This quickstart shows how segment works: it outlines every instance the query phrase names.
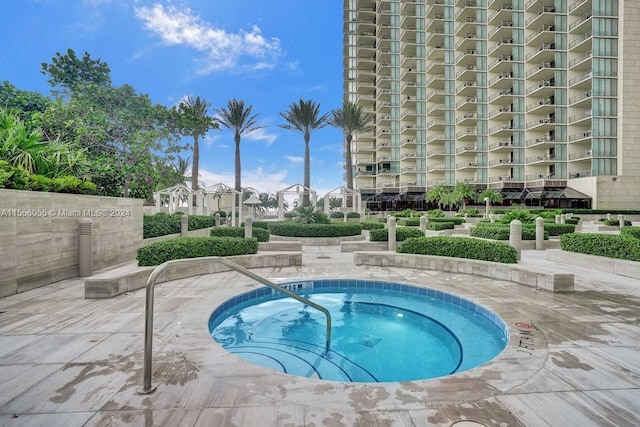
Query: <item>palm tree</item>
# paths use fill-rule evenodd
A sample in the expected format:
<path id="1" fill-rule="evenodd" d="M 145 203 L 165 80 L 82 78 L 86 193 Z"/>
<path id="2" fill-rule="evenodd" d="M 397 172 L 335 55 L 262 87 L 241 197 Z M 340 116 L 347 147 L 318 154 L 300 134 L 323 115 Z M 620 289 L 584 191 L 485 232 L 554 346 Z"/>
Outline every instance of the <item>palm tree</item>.
<path id="1" fill-rule="evenodd" d="M 221 125 L 234 132 L 235 150 L 235 191 L 242 192 L 241 181 L 241 163 L 240 148 L 241 136 L 262 128 L 265 126 L 257 126 L 256 123 L 257 114 L 252 115 L 252 106 L 245 107 L 245 101 L 234 99 L 227 103 L 227 108 L 215 109 L 218 116 L 217 120 Z"/>
<path id="2" fill-rule="evenodd" d="M 481 192 L 478 196 L 479 200 L 487 201 L 490 203 L 501 203 L 503 200 L 502 194 L 493 189 L 487 188 Z M 489 206 L 487 203 L 485 215 L 489 215 Z"/>
<path id="3" fill-rule="evenodd" d="M 466 200 L 470 200 L 474 198 L 476 194 L 474 189 L 466 181 L 462 181 L 457 183 L 454 189 L 454 192 L 458 200 L 462 203 L 463 209 L 466 209 Z"/>
<path id="4" fill-rule="evenodd" d="M 439 209 L 443 209 L 442 208 L 444 201 L 443 199 L 447 197 L 447 194 L 451 192 L 442 184 L 439 184 L 435 186 L 430 188 L 429 189 L 426 194 L 426 198 L 428 202 L 432 202 L 437 201 Z"/>
<path id="5" fill-rule="evenodd" d="M 178 126 L 182 135 L 193 137 L 193 148 L 191 182 L 191 187 L 194 191 L 199 189 L 199 138 L 205 136 L 208 131 L 212 129 L 219 129 L 218 125 L 214 118 L 209 116 L 207 110 L 212 105 L 203 98 L 197 97 L 195 99 L 189 95 L 185 100 L 181 101 L 177 107 L 177 111 L 179 115 L 178 122 Z"/>
<path id="6" fill-rule="evenodd" d="M 341 128 L 345 136 L 345 155 L 346 187 L 353 190 L 353 169 L 351 153 L 351 145 L 354 134 L 371 129 L 370 123 L 373 121 L 374 116 L 369 113 L 365 113 L 362 106 L 357 105 L 345 100 L 341 109 L 331 111 L 332 116 L 329 120 L 329 124 L 337 128 Z"/>
<path id="7" fill-rule="evenodd" d="M 320 116 L 319 110 L 321 105 L 311 100 L 304 101 L 301 98 L 298 103 L 292 103 L 286 113 L 279 113 L 288 123 L 279 126 L 285 129 L 296 130 L 303 133 L 305 145 L 304 166 L 304 179 L 303 184 L 305 188 L 303 194 L 302 206 L 310 206 L 308 189 L 310 188 L 310 155 L 309 144 L 311 133 L 315 130 L 325 127 L 328 123 L 329 112 Z"/>
<path id="8" fill-rule="evenodd" d="M 174 171 L 176 175 L 176 179 L 174 185 L 177 184 L 185 185 L 186 183 L 187 172 L 191 166 L 189 158 L 183 158 L 178 155 L 177 164 L 173 164 Z"/>

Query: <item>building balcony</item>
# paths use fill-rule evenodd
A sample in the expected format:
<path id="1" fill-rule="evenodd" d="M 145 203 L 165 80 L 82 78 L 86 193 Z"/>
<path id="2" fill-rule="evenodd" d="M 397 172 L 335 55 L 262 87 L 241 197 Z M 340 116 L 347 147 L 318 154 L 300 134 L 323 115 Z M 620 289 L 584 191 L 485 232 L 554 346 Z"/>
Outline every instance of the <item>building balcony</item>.
<path id="1" fill-rule="evenodd" d="M 555 103 L 554 97 L 550 97 L 546 98 L 542 98 L 526 106 L 526 113 L 533 112 L 540 114 L 548 115 L 554 112 L 556 104 Z"/>
<path id="2" fill-rule="evenodd" d="M 444 150 L 442 149 L 434 149 L 427 152 L 426 155 L 427 158 L 435 158 L 444 157 L 446 154 Z"/>
<path id="3" fill-rule="evenodd" d="M 578 171 L 570 172 L 568 174 L 568 178 L 570 179 L 574 179 L 588 177 L 592 176 L 592 171 L 590 170 L 580 170 L 582 171 Z"/>
<path id="4" fill-rule="evenodd" d="M 508 3 L 499 3 L 495 11 L 491 9 L 487 11 L 488 15 L 487 21 L 488 25 L 495 25 L 501 22 L 511 22 L 513 15 L 513 5 Z"/>
<path id="5" fill-rule="evenodd" d="M 459 115 L 456 119 L 456 125 L 464 126 L 468 126 L 475 123 L 475 121 L 477 117 L 476 113 L 470 112 L 466 112 L 460 116 Z"/>
<path id="6" fill-rule="evenodd" d="M 508 72 L 512 71 L 514 62 L 512 55 L 505 55 L 496 59 L 488 65 L 488 71 L 491 72 L 498 73 L 503 72 Z"/>
<path id="7" fill-rule="evenodd" d="M 554 60 L 555 51 L 556 53 L 555 43 L 544 43 L 531 50 L 527 53 L 525 57 L 527 62 L 549 62 Z"/>
<path id="8" fill-rule="evenodd" d="M 478 162 L 476 161 L 469 161 L 467 162 L 462 162 L 456 163 L 456 170 L 462 170 L 466 169 L 473 168 L 473 169 L 478 168 Z"/>
<path id="9" fill-rule="evenodd" d="M 511 140 L 505 139 L 489 145 L 488 150 L 490 152 L 511 152 L 513 148 L 513 143 Z"/>
<path id="10" fill-rule="evenodd" d="M 460 131 L 456 133 L 456 139 L 459 140 L 475 140 L 477 136 L 480 136 L 475 128 L 467 128 L 467 129 Z"/>
<path id="11" fill-rule="evenodd" d="M 556 32 L 555 25 L 543 25 L 538 27 L 535 31 L 526 38 L 526 44 L 531 46 L 532 45 L 538 45 L 548 43 L 553 43 L 555 39 Z"/>
<path id="12" fill-rule="evenodd" d="M 503 56 L 512 54 L 513 44 L 513 39 L 509 37 L 507 38 L 503 38 L 499 40 L 488 48 L 488 55 L 495 56 Z"/>
<path id="13" fill-rule="evenodd" d="M 593 154 L 592 150 L 585 150 L 587 151 L 583 151 L 574 153 L 569 153 L 568 156 L 568 161 L 570 161 L 591 160 L 593 158 Z"/>
<path id="14" fill-rule="evenodd" d="M 588 90 L 577 95 L 570 97 L 568 101 L 569 106 L 579 108 L 591 108 L 591 104 L 592 94 L 591 90 Z"/>
<path id="15" fill-rule="evenodd" d="M 488 83 L 489 88 L 496 89 L 502 89 L 509 88 L 513 87 L 514 82 L 511 71 L 507 71 L 505 72 L 499 73 L 496 77 L 492 78 Z"/>
<path id="16" fill-rule="evenodd" d="M 427 130 L 436 131 L 442 131 L 446 123 L 444 119 L 438 119 L 434 119 L 427 122 L 426 128 Z"/>
<path id="17" fill-rule="evenodd" d="M 529 139 L 525 143 L 528 148 L 538 147 L 543 148 L 552 147 L 556 145 L 556 141 L 548 135 L 544 135 L 546 136 L 541 136 Z"/>
<path id="18" fill-rule="evenodd" d="M 455 45 L 456 50 L 462 51 L 466 51 L 469 49 L 476 49 L 478 40 L 477 35 L 474 31 L 470 33 L 466 33 L 463 38 L 457 41 Z"/>
<path id="19" fill-rule="evenodd" d="M 590 50 L 570 60 L 568 64 L 571 71 L 585 71 L 592 70 L 592 51 Z"/>
<path id="20" fill-rule="evenodd" d="M 513 29 L 514 25 L 513 21 L 509 20 L 502 20 L 496 23 L 496 28 L 489 31 L 487 36 L 488 40 L 498 40 L 506 38 L 512 38 Z"/>
<path id="21" fill-rule="evenodd" d="M 444 101 L 445 91 L 443 90 L 432 90 L 426 94 L 426 101 L 428 102 L 441 103 Z"/>
<path id="22" fill-rule="evenodd" d="M 589 0 L 577 0 L 570 4 L 568 8 L 568 12 L 571 14 L 582 15 L 584 16 L 590 9 L 591 4 L 590 6 L 591 1 Z"/>
<path id="23" fill-rule="evenodd" d="M 592 112 L 593 111 L 589 110 L 588 111 L 584 111 L 573 115 L 568 117 L 568 123 L 572 125 L 584 125 L 585 122 L 591 120 L 592 116 Z"/>
<path id="24" fill-rule="evenodd" d="M 536 67 L 529 69 L 526 73 L 526 78 L 534 80 L 549 80 L 554 78 L 555 72 L 555 61 L 540 62 Z"/>
<path id="25" fill-rule="evenodd" d="M 434 75 L 429 78 L 426 83 L 426 87 L 431 88 L 439 88 L 443 87 L 445 78 L 445 74 L 437 74 L 439 75 Z"/>
<path id="26" fill-rule="evenodd" d="M 426 143 L 429 144 L 443 144 L 446 139 L 445 134 L 443 133 L 437 133 L 439 134 L 435 134 L 429 135 L 426 139 Z"/>
<path id="27" fill-rule="evenodd" d="M 470 64 L 463 67 L 457 71 L 456 75 L 456 79 L 461 80 L 474 80 L 476 79 L 477 67 L 475 64 Z"/>
<path id="28" fill-rule="evenodd" d="M 539 119 L 533 120 L 526 123 L 526 130 L 531 131 L 535 130 L 544 131 L 553 130 L 555 126 L 555 121 L 553 117 L 549 116 L 546 116 Z"/>
<path id="29" fill-rule="evenodd" d="M 456 88 L 456 95 L 463 96 L 475 96 L 476 92 L 476 82 L 474 81 L 467 81 L 457 87 Z"/>
<path id="30" fill-rule="evenodd" d="M 401 154 L 401 160 L 410 159 L 415 159 L 416 155 L 416 153 L 414 152 L 406 152 Z"/>
<path id="31" fill-rule="evenodd" d="M 544 154 L 542 155 L 530 156 L 525 158 L 525 163 L 526 165 L 537 164 L 551 164 L 556 162 L 557 160 L 555 156 L 548 154 Z"/>
<path id="32" fill-rule="evenodd" d="M 415 146 L 417 142 L 416 138 L 410 137 L 406 137 L 401 140 L 401 145 L 400 143 L 401 148 L 405 149 L 410 147 L 414 147 Z"/>
<path id="33" fill-rule="evenodd" d="M 492 136 L 497 136 L 510 135 L 513 131 L 514 130 L 511 123 L 503 123 L 496 126 L 491 127 L 489 130 L 489 135 Z"/>
<path id="34" fill-rule="evenodd" d="M 456 109 L 463 111 L 474 111 L 476 110 L 476 106 L 478 102 L 476 97 L 471 96 L 471 97 L 468 96 L 456 102 Z"/>
<path id="35" fill-rule="evenodd" d="M 375 151 L 375 144 L 371 143 L 364 143 L 358 142 L 356 145 L 355 149 L 356 153 L 367 153 Z"/>
<path id="36" fill-rule="evenodd" d="M 427 172 L 432 172 L 443 171 L 447 170 L 444 163 L 443 165 L 442 163 L 440 164 L 433 164 L 427 165 L 427 169 L 426 167 Z"/>
<path id="37" fill-rule="evenodd" d="M 524 26 L 531 28 L 531 27 L 536 28 L 543 26 L 550 26 L 554 24 L 555 18 L 555 6 L 551 5 L 546 5 L 537 9 L 534 15 L 527 19 Z"/>
<path id="38" fill-rule="evenodd" d="M 489 118 L 496 120 L 509 120 L 509 118 L 513 115 L 512 106 L 510 105 L 506 105 L 508 106 L 503 106 L 490 112 L 489 114 Z"/>
<path id="39" fill-rule="evenodd" d="M 479 151 L 477 146 L 475 145 L 467 145 L 456 148 L 456 155 L 462 155 L 472 153 L 476 153 Z"/>
<path id="40" fill-rule="evenodd" d="M 410 166 L 402 168 L 401 169 L 401 173 L 406 174 L 414 174 L 417 172 L 417 168 L 414 166 Z"/>
<path id="41" fill-rule="evenodd" d="M 497 92 L 489 96 L 489 102 L 493 102 L 498 100 L 503 97 L 508 97 L 510 100 L 513 96 L 513 90 L 512 88 L 508 88 Z M 506 101 L 506 103 L 510 104 L 513 102 L 509 101 Z"/>
<path id="42" fill-rule="evenodd" d="M 590 30 L 585 33 L 580 35 L 573 40 L 569 44 L 569 50 L 576 52 L 586 52 L 591 50 L 592 46 L 592 31 Z"/>
<path id="43" fill-rule="evenodd" d="M 510 167 L 515 164 L 517 164 L 509 157 L 501 157 L 503 158 L 494 159 L 489 161 L 488 166 L 492 168 L 499 167 Z"/>
<path id="44" fill-rule="evenodd" d="M 573 143 L 577 143 L 586 141 L 591 139 L 592 137 L 592 132 L 590 128 L 579 131 L 579 132 L 569 135 L 568 140 L 568 142 Z"/>
<path id="45" fill-rule="evenodd" d="M 555 87 L 556 85 L 554 77 L 552 79 L 541 81 L 533 84 L 526 89 L 526 93 L 528 96 L 545 97 L 550 97 L 554 95 Z"/>
<path id="46" fill-rule="evenodd" d="M 592 12 L 590 9 L 589 11 L 572 22 L 569 25 L 568 29 L 569 33 L 577 34 L 584 33 L 591 29 L 592 25 Z"/>

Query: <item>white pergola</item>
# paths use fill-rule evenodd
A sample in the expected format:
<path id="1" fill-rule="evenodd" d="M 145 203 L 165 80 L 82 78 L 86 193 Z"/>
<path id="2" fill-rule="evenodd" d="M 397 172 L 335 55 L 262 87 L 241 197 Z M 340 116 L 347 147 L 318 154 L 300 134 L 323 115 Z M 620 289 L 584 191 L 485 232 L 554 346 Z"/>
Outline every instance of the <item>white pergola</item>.
<path id="1" fill-rule="evenodd" d="M 179 211 L 191 214 L 203 214 L 204 204 L 204 192 L 200 190 L 195 191 L 182 184 L 180 184 L 155 192 L 154 196 L 157 212 L 162 212 L 173 213 Z"/>
<path id="2" fill-rule="evenodd" d="M 295 184 L 280 190 L 277 192 L 278 206 L 278 219 L 283 221 L 284 217 L 284 209 L 283 205 L 284 199 L 284 195 L 293 194 L 300 196 L 305 191 L 310 194 L 310 201 L 313 208 L 315 209 L 317 205 L 317 193 L 316 191 L 301 184 Z"/>
<path id="3" fill-rule="evenodd" d="M 241 196 L 242 193 L 222 183 L 206 186 L 205 189 L 205 200 L 209 208 L 211 213 L 221 210 L 231 212 L 231 225 L 240 225 L 242 213 Z M 236 212 L 238 212 L 238 216 L 236 219 Z"/>
<path id="4" fill-rule="evenodd" d="M 324 195 L 324 211 L 328 216 L 330 213 L 330 199 L 332 196 L 341 198 L 342 203 L 340 209 L 343 213 L 352 212 L 356 212 L 360 213 L 360 219 L 364 220 L 364 209 L 360 192 L 348 188 L 343 186 L 334 189 Z M 350 197 L 352 201 L 352 208 L 348 208 L 347 201 Z M 346 215 L 344 217 L 345 221 L 347 220 Z"/>

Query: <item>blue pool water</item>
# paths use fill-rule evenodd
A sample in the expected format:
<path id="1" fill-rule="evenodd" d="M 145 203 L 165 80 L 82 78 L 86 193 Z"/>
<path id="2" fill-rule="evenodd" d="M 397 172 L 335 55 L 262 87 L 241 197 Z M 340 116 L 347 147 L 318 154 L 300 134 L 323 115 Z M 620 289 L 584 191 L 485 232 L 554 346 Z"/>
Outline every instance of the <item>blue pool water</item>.
<path id="1" fill-rule="evenodd" d="M 212 337 L 228 351 L 236 354 L 246 361 L 293 375 L 331 380 L 354 382 L 384 382 L 416 380 L 439 377 L 470 369 L 489 361 L 503 350 L 508 340 L 508 328 L 496 314 L 479 305 L 460 297 L 434 290 L 387 282 L 355 280 L 313 280 L 290 282 L 282 285 L 327 308 L 331 312 L 333 323 L 330 353 L 325 353 L 326 321 L 325 315 L 314 309 L 269 288 L 261 288 L 230 299 L 217 308 L 210 317 L 209 326 Z"/>

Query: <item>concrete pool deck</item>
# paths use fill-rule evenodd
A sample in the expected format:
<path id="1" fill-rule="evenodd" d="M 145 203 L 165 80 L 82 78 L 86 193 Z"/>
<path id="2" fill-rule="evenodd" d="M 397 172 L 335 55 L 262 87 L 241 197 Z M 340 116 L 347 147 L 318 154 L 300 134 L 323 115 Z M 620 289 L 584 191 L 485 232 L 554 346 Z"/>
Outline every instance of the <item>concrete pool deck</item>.
<path id="1" fill-rule="evenodd" d="M 70 279 L 0 300 L 0 426 L 8 426 L 408 426 L 449 426 L 459 420 L 471 420 L 490 426 L 640 426 L 640 284 L 638 280 L 547 261 L 543 252 L 523 251 L 521 265 L 575 274 L 575 293 L 554 293 L 493 279 L 417 269 L 354 265 L 353 254 L 341 253 L 338 247 L 304 246 L 303 266 L 263 268 L 252 271 L 276 282 L 301 278 L 353 278 L 387 280 L 429 287 L 468 298 L 498 313 L 512 330 L 507 349 L 486 365 L 445 378 L 411 382 L 368 384 L 331 382 L 290 376 L 247 363 L 221 349 L 209 336 L 206 323 L 213 308 L 228 298 L 261 285 L 231 271 L 161 283 L 156 287 L 153 380 L 158 389 L 151 395 L 140 395 L 136 392 L 142 381 L 144 314 L 144 289 L 106 299 L 85 301 L 83 279 Z"/>

